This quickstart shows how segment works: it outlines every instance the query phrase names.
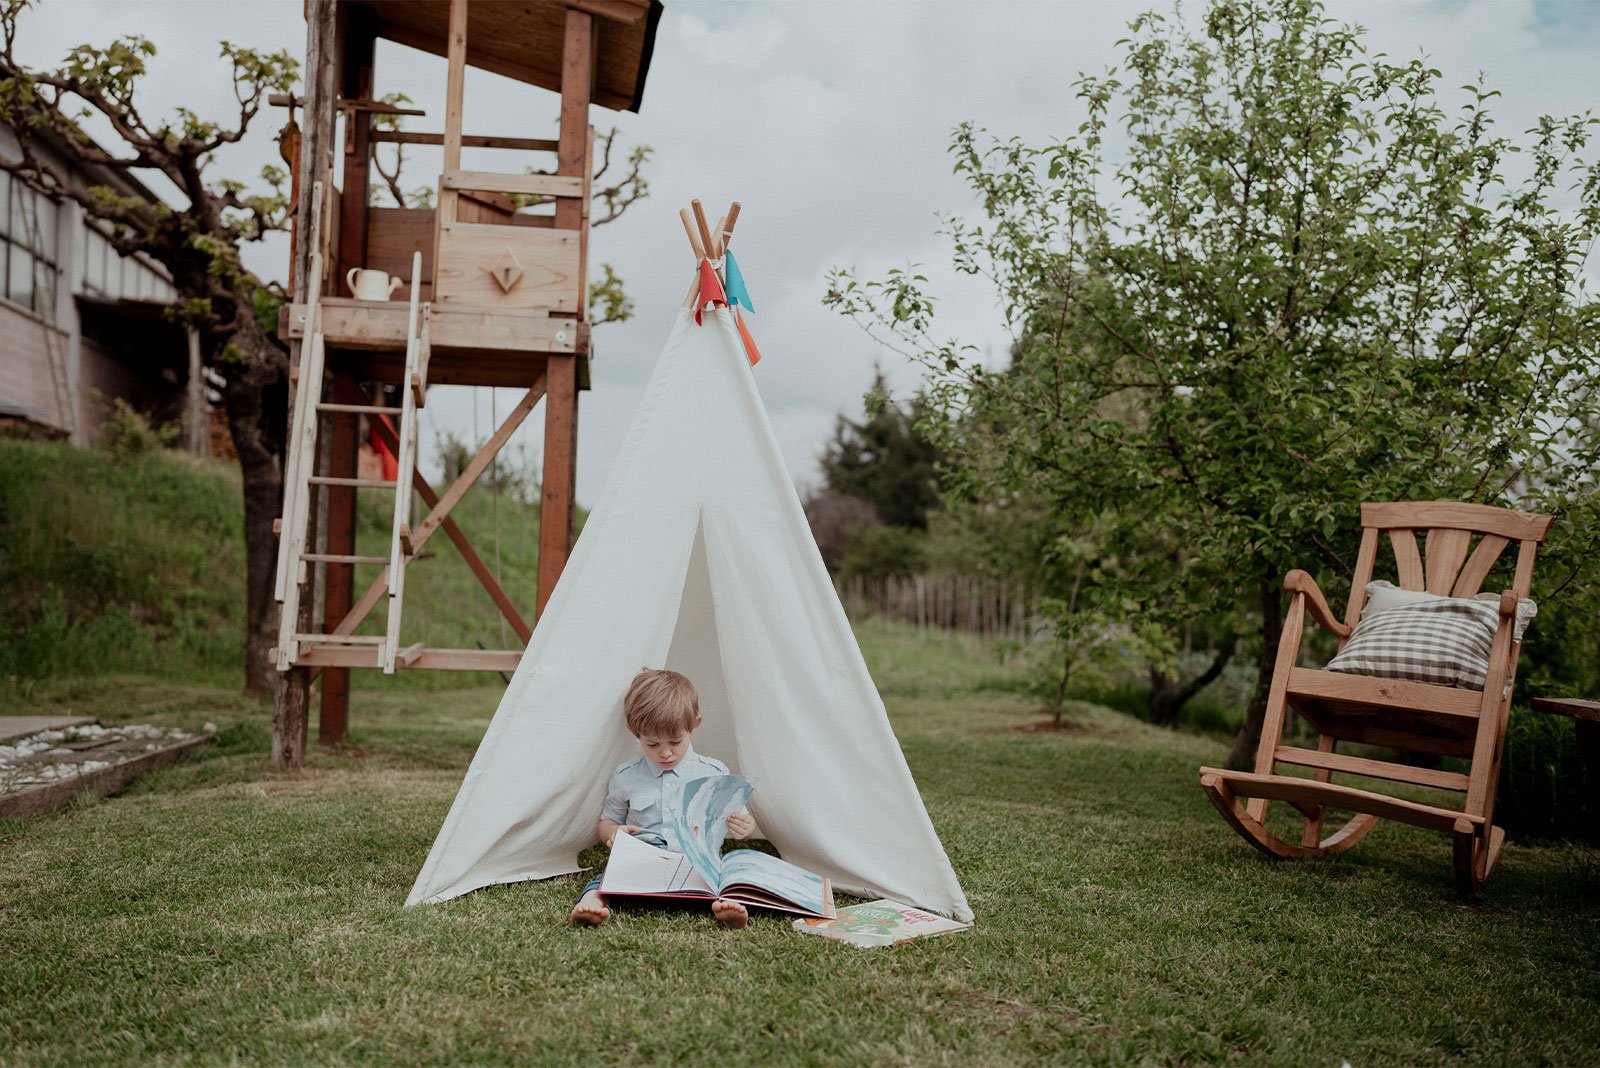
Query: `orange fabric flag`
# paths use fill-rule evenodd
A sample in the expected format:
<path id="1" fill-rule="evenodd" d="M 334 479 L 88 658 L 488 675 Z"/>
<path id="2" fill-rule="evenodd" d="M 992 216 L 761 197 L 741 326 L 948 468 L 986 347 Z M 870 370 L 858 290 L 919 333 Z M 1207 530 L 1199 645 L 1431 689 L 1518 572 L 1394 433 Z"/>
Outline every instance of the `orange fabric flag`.
<path id="1" fill-rule="evenodd" d="M 745 323 L 741 311 L 735 309 L 737 325 L 749 362 L 753 366 L 761 360 L 761 355 L 752 336 Z"/>

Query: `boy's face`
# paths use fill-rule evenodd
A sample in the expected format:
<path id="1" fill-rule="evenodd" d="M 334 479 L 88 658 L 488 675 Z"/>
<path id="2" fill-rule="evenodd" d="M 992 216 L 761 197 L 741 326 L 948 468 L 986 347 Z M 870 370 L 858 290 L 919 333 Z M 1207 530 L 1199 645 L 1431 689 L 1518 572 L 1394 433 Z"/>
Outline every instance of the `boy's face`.
<path id="1" fill-rule="evenodd" d="M 693 732 L 700 726 L 701 718 L 697 716 L 693 728 L 687 731 L 675 731 L 658 734 L 647 733 L 636 736 L 646 757 L 663 770 L 669 770 L 677 766 L 681 761 L 689 748 Z"/>

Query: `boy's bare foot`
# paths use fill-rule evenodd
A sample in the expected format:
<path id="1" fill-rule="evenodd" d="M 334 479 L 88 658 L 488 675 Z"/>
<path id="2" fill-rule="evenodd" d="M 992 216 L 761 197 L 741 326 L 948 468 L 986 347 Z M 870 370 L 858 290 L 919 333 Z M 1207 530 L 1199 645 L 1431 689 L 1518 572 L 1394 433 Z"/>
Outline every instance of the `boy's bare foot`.
<path id="1" fill-rule="evenodd" d="M 571 913 L 571 922 L 575 924 L 588 925 L 599 925 L 609 917 L 609 911 L 598 891 L 592 890 L 584 894 Z"/>
<path id="2" fill-rule="evenodd" d="M 716 919 L 724 926 L 730 929 L 742 929 L 748 924 L 748 911 L 742 903 L 725 899 L 719 899 L 712 902 L 711 908 Z"/>

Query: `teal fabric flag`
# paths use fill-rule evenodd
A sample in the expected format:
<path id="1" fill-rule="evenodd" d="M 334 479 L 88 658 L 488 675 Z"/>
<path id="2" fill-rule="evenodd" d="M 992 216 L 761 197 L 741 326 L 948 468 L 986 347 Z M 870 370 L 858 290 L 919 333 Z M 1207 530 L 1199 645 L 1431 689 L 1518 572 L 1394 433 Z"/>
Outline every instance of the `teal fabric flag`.
<path id="1" fill-rule="evenodd" d="M 724 263 L 726 280 L 725 291 L 729 305 L 740 305 L 753 313 L 756 312 L 736 261 L 731 250 L 724 252 Z"/>

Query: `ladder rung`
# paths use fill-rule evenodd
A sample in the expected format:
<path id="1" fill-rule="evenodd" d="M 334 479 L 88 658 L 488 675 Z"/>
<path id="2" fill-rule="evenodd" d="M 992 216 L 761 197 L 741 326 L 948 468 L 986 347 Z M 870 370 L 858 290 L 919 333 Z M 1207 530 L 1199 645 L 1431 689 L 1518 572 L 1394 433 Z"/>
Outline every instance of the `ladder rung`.
<path id="1" fill-rule="evenodd" d="M 399 415 L 403 408 L 389 406 L 369 404 L 355 404 L 328 402 L 318 402 L 317 407 L 318 411 L 372 414 Z"/>
<path id="2" fill-rule="evenodd" d="M 386 641 L 386 636 L 368 635 L 342 634 L 294 633 L 294 640 L 300 642 L 326 643 L 331 644 L 375 645 L 380 645 Z"/>
<path id="3" fill-rule="evenodd" d="M 312 476 L 308 481 L 314 485 L 337 486 L 342 487 L 395 489 L 397 483 L 382 479 L 370 479 L 324 476 Z"/>
<path id="4" fill-rule="evenodd" d="M 301 559 L 310 562 L 357 564 L 386 564 L 390 562 L 389 557 L 383 556 L 344 554 L 307 553 L 302 555 Z"/>

